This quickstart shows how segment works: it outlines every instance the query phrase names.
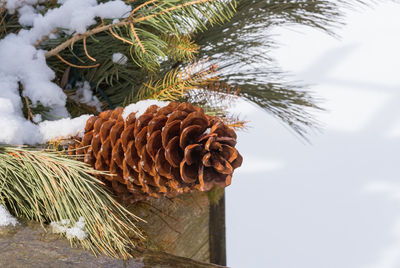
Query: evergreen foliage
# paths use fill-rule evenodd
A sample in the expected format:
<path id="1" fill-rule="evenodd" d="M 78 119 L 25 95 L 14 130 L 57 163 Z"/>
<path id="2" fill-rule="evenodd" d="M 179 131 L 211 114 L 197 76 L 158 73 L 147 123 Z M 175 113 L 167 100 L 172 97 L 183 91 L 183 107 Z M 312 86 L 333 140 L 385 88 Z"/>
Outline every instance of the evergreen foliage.
<path id="1" fill-rule="evenodd" d="M 100 20 L 84 34 L 67 34 L 60 29 L 55 32 L 57 38 L 45 38 L 36 45 L 47 51 L 46 56 L 49 66 L 56 72 L 59 85 L 71 95 L 76 88 L 76 81 L 89 81 L 94 92 L 102 101 L 105 109 L 113 108 L 147 98 L 157 98 L 157 95 L 149 95 L 149 89 L 163 92 L 159 97 L 164 100 L 195 100 L 211 113 L 226 117 L 226 94 L 238 95 L 256 104 L 286 123 L 296 132 L 304 137 L 309 129 L 318 126 L 310 111 L 319 109 L 318 100 L 299 83 L 287 81 L 285 73 L 278 68 L 276 63 L 267 52 L 275 45 L 269 33 L 273 27 L 288 24 L 299 24 L 317 28 L 334 35 L 334 28 L 342 24 L 342 16 L 344 8 L 352 8 L 357 5 L 364 5 L 369 1 L 336 1 L 318 0 L 314 1 L 276 0 L 263 1 L 255 0 L 180 0 L 176 1 L 164 0 L 134 1 L 125 0 L 133 7 L 129 17 L 118 21 Z M 214 70 L 215 77 L 208 76 L 201 84 L 198 76 L 195 85 L 189 81 L 176 82 L 181 69 L 197 63 L 197 59 L 209 59 L 205 69 L 218 66 L 218 71 Z M 16 16 L 7 14 L 4 9 L 0 18 L 0 38 L 6 34 L 21 29 Z M 71 114 L 77 115 L 89 112 L 86 106 L 70 101 L 68 107 Z M 129 56 L 130 60 L 124 65 L 114 63 L 111 56 L 117 52 Z M 46 10 L 60 5 L 55 1 L 48 1 Z M 211 91 L 214 97 L 212 102 L 206 102 Z M 229 90 L 232 88 L 240 88 L 240 92 Z M 230 118 L 238 117 L 230 114 Z M 193 93 L 197 98 L 190 97 Z"/>
<path id="2" fill-rule="evenodd" d="M 130 250 L 134 244 L 128 237 L 132 236 L 138 239 L 143 238 L 139 229 L 135 226 L 135 222 L 141 220 L 127 210 L 114 199 L 112 195 L 105 187 L 103 183 L 94 177 L 100 173 L 88 167 L 82 162 L 66 157 L 55 151 L 39 151 L 35 149 L 0 146 L 0 203 L 10 209 L 15 216 L 44 223 L 57 222 L 65 220 L 77 221 L 82 215 L 85 219 L 85 228 L 89 238 L 81 240 L 75 239 L 70 240 L 72 245 L 80 245 L 96 254 L 107 254 L 108 256 L 126 258 L 130 256 Z"/>
<path id="3" fill-rule="evenodd" d="M 239 96 L 251 101 L 287 124 L 298 134 L 305 138 L 308 131 L 318 126 L 318 122 L 314 118 L 311 112 L 315 110 L 320 110 L 319 101 L 302 83 L 289 81 L 285 72 L 280 69 L 277 62 L 271 57 L 269 52 L 276 46 L 270 32 L 276 27 L 295 24 L 314 27 L 334 36 L 334 29 L 342 24 L 342 18 L 345 8 L 352 8 L 366 5 L 368 1 L 320 1 L 272 0 L 268 1 L 252 0 L 239 0 L 236 13 L 230 21 L 224 24 L 215 26 L 197 35 L 195 40 L 200 46 L 199 58 L 208 58 L 210 63 L 218 63 L 220 80 L 236 88 L 240 88 Z"/>

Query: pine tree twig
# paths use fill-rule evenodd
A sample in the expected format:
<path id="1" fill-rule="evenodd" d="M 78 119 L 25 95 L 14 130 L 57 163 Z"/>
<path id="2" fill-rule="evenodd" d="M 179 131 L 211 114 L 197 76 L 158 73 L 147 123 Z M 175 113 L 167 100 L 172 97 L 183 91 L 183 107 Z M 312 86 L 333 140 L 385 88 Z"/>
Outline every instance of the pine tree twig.
<path id="1" fill-rule="evenodd" d="M 76 35 L 73 37 L 71 39 L 70 49 L 73 50 L 74 48 L 74 46 L 75 42 L 81 39 L 86 35 L 76 34 L 78 35 Z M 81 36 L 82 38 L 80 38 Z"/>
<path id="2" fill-rule="evenodd" d="M 34 117 L 32 112 L 30 106 L 29 100 L 27 96 L 24 97 L 26 104 L 28 113 L 28 117 L 27 120 L 30 120 L 34 118 L 32 117 Z"/>
<path id="3" fill-rule="evenodd" d="M 56 55 L 63 50 L 74 43 L 76 41 L 83 39 L 83 35 L 80 34 L 76 34 L 71 38 L 62 43 L 53 49 L 44 54 L 46 58 L 48 58 Z M 111 24 L 100 27 L 98 27 L 88 31 L 84 34 L 85 36 L 89 36 L 102 32 L 106 31 L 113 27 L 121 26 L 126 25 L 126 21 L 122 21 L 115 24 Z"/>
<path id="4" fill-rule="evenodd" d="M 199 48 L 198 46 L 194 47 L 185 47 L 181 45 L 177 45 L 176 47 L 177 49 L 185 51 L 191 53 L 198 53 Z"/>
<path id="5" fill-rule="evenodd" d="M 143 87 L 139 90 L 138 97 L 140 99 L 148 99 L 167 100 L 171 101 L 173 100 L 177 100 L 185 95 L 189 90 L 197 88 L 197 85 L 205 80 L 212 79 L 219 79 L 214 76 L 216 71 L 214 64 L 207 68 L 201 66 L 205 61 L 194 63 L 183 70 L 179 72 L 179 69 L 172 70 L 165 74 L 163 78 L 159 80 L 153 81 L 151 78 L 147 83 L 143 83 Z M 210 78 L 211 75 L 214 78 Z M 195 71 L 199 69 L 199 71 Z"/>
<path id="6" fill-rule="evenodd" d="M 89 68 L 95 68 L 101 65 L 99 64 L 84 66 L 76 65 L 69 62 L 63 58 L 58 54 L 55 55 L 63 62 L 68 65 L 72 67 L 84 69 Z"/>
<path id="7" fill-rule="evenodd" d="M 145 52 L 146 54 L 146 51 L 137 34 L 134 28 L 133 23 L 131 23 L 130 26 L 132 32 L 135 38 L 138 43 L 138 44 L 141 48 L 144 54 Z"/>
<path id="8" fill-rule="evenodd" d="M 101 19 L 101 24 L 97 27 L 101 27 L 105 25 L 103 18 L 99 18 Z"/>
<path id="9" fill-rule="evenodd" d="M 84 36 L 83 41 L 84 51 L 87 57 L 91 60 L 95 62 L 96 62 L 96 59 L 90 56 L 87 50 L 86 40 L 86 36 Z"/>
<path id="10" fill-rule="evenodd" d="M 193 59 L 195 56 L 195 54 L 198 54 L 200 48 L 196 43 L 191 40 L 190 36 L 186 35 L 182 36 L 172 35 L 164 35 L 163 39 L 168 45 L 168 51 L 170 55 L 171 58 L 177 61 L 185 61 L 189 59 Z"/>
<path id="11" fill-rule="evenodd" d="M 128 18 L 116 23 L 94 28 L 94 29 L 88 31 L 83 34 L 77 34 L 71 38 L 67 40 L 51 50 L 45 53 L 45 57 L 48 58 L 56 55 L 63 50 L 75 42 L 84 38 L 84 36 L 88 37 L 89 36 L 106 31 L 110 31 L 114 27 L 119 27 L 126 26 L 132 23 L 136 23 L 148 20 L 155 17 L 160 16 L 173 11 L 186 7 L 204 3 L 215 1 L 216 0 L 196 0 L 189 2 L 173 7 L 168 8 L 158 13 L 145 16 L 134 19 Z"/>
<path id="12" fill-rule="evenodd" d="M 50 35 L 55 33 L 59 30 L 58 29 L 54 29 L 50 34 L 44 36 L 38 41 L 34 44 L 34 47 L 37 48 L 40 44 L 48 39 Z M 0 12 L 1 14 L 1 10 Z"/>
<path id="13" fill-rule="evenodd" d="M 109 30 L 112 35 L 116 38 L 126 43 L 128 43 L 132 45 L 133 45 L 135 44 L 131 41 L 121 37 L 115 33 L 112 29 L 111 27 Z"/>
<path id="14" fill-rule="evenodd" d="M 129 16 L 130 17 L 132 18 L 134 13 L 143 7 L 147 6 L 148 5 L 157 1 L 159 0 L 151 0 L 149 1 L 148 1 L 140 5 L 134 9 L 132 11 Z"/>

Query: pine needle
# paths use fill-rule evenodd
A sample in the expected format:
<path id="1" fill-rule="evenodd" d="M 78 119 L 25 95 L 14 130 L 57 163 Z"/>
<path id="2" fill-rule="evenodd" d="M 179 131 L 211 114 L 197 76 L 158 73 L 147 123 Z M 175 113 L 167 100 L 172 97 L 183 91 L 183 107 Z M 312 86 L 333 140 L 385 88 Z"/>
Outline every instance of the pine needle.
<path id="1" fill-rule="evenodd" d="M 75 68 L 83 68 L 81 69 L 90 68 L 95 68 L 99 66 L 101 65 L 99 64 L 85 66 L 81 66 L 74 64 L 73 64 L 69 62 L 63 58 L 58 54 L 56 56 L 63 62 L 68 65 Z"/>
<path id="2" fill-rule="evenodd" d="M 82 162 L 65 156 L 58 152 L 12 147 L 0 146 L 0 204 L 7 206 L 15 216 L 31 220 L 38 221 L 42 224 L 68 219 L 75 223 L 82 216 L 85 220 L 85 227 L 88 237 L 82 240 L 70 239 L 71 246 L 81 246 L 86 249 L 90 249 L 95 255 L 102 254 L 118 258 L 126 258 L 131 256 L 130 249 L 135 246 L 130 237 L 131 235 L 137 241 L 144 238 L 141 232 L 134 223 L 142 220 L 134 215 L 117 202 L 109 191 L 105 188 L 103 183 L 94 177 L 100 173 L 92 169 Z"/>
<path id="3" fill-rule="evenodd" d="M 190 90 L 198 88 L 198 85 L 206 81 L 219 79 L 215 76 L 216 66 L 212 65 L 207 68 L 204 67 L 205 61 L 196 62 L 181 70 L 179 69 L 174 69 L 166 73 L 163 78 L 155 81 L 151 79 L 146 83 L 144 83 L 142 88 L 139 90 L 138 97 L 139 100 L 148 99 L 155 99 L 165 101 L 176 101 L 183 98 Z"/>

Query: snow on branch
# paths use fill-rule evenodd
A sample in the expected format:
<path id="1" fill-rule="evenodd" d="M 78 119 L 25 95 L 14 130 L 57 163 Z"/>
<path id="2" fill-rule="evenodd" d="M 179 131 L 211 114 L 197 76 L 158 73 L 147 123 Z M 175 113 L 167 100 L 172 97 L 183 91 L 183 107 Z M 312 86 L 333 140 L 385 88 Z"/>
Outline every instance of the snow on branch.
<path id="1" fill-rule="evenodd" d="M 39 104 L 50 107 L 52 116 L 61 118 L 70 116 L 65 106 L 66 102 L 66 96 L 60 87 L 52 81 L 55 79 L 55 74 L 46 63 L 45 52 L 36 48 L 35 44 L 46 36 L 51 34 L 55 29 L 62 28 L 71 33 L 81 34 L 87 31 L 88 27 L 96 23 L 95 17 L 111 19 L 123 18 L 129 15 L 131 11 L 131 7 L 120 0 L 111 1 L 99 4 L 96 0 L 59 0 L 60 7 L 48 10 L 44 15 L 38 13 L 36 9 L 43 1 L 33 0 L 0 0 L 0 5 L 4 4 L 10 13 L 17 11 L 21 25 L 31 27 L 28 29 L 22 29 L 17 34 L 11 33 L 4 37 L 0 42 L 0 124 L 7 126 L 7 130 L 0 132 L 0 143 L 17 144 L 33 144 L 43 142 L 42 127 L 37 126 L 24 118 L 22 111 L 22 104 L 19 90 L 22 86 L 22 96 L 30 99 L 34 105 Z"/>

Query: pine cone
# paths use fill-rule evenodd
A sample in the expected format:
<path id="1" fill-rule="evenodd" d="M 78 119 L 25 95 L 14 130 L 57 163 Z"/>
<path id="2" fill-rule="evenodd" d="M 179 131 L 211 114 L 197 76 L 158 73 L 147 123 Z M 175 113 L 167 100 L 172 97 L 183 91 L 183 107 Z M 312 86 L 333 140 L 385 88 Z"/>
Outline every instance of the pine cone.
<path id="1" fill-rule="evenodd" d="M 236 142 L 236 135 L 234 131 L 216 118 L 206 115 L 203 110 L 188 103 L 172 103 L 161 108 L 155 105 L 150 106 L 143 115 L 136 118 L 133 112 L 124 120 L 122 116 L 123 108 L 105 111 L 96 116 L 90 117 L 87 121 L 83 138 L 70 148 L 69 152 L 73 154 L 84 155 L 83 161 L 101 171 L 109 171 L 112 175 L 101 175 L 101 179 L 114 189 L 123 202 L 130 203 L 152 197 L 166 196 L 171 197 L 191 191 L 207 191 L 216 186 L 224 187 L 230 185 L 234 169 L 240 166 L 242 162 L 242 157 L 235 148 Z"/>

